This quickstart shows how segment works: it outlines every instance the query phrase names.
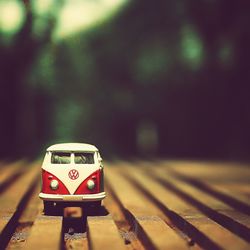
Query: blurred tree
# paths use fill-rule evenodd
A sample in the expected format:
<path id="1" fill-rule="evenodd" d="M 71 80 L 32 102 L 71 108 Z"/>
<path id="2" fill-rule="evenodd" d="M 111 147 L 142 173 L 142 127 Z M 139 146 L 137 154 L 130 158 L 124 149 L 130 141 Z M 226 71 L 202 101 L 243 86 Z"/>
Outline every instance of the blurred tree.
<path id="1" fill-rule="evenodd" d="M 249 104 L 248 71 L 248 45 L 250 32 L 245 28 L 250 20 L 248 15 L 249 3 L 245 1 L 229 1 L 224 0 L 214 1 L 170 1 L 158 0 L 156 4 L 148 0 L 143 1 L 133 1 L 118 15 L 108 22 L 80 35 L 68 39 L 57 53 L 67 61 L 67 68 L 58 59 L 57 70 L 61 83 L 65 77 L 65 73 L 77 85 L 82 97 L 77 99 L 80 106 L 87 106 L 88 112 L 84 113 L 85 118 L 78 116 L 78 127 L 75 131 L 75 138 L 84 138 L 104 145 L 108 152 L 113 152 L 121 154 L 134 154 L 141 150 L 137 148 L 136 142 L 140 132 L 141 123 L 146 120 L 157 129 L 159 143 L 157 152 L 166 155 L 178 157 L 215 157 L 246 156 L 249 152 L 249 113 L 247 108 Z M 72 78 L 69 74 L 75 73 L 79 69 L 79 75 Z M 70 48 L 69 55 L 65 54 L 66 48 Z M 61 68 L 67 69 L 63 74 Z"/>
<path id="2" fill-rule="evenodd" d="M 37 27 L 43 27 L 40 32 L 33 33 L 35 18 L 29 8 L 29 1 L 24 1 L 26 7 L 25 22 L 10 46 L 0 45 L 1 85 L 4 91 L 0 93 L 2 104 L 0 108 L 3 117 L 0 129 L 6 148 L 2 155 L 7 154 L 11 145 L 13 153 L 21 152 L 20 146 L 14 144 L 18 139 L 20 144 L 34 144 L 34 150 L 47 141 L 83 141 L 96 144 L 107 155 L 134 155 L 139 153 L 146 155 L 152 154 L 176 157 L 239 157 L 244 158 L 249 157 L 250 141 L 249 85 L 250 75 L 248 71 L 250 32 L 247 28 L 250 18 L 249 11 L 250 3 L 244 0 L 236 1 L 179 0 L 173 1 L 159 0 L 155 2 L 148 0 L 129 1 L 116 15 L 102 23 L 97 24 L 89 29 L 59 41 L 53 45 L 49 43 L 52 30 L 61 4 L 45 20 L 43 26 L 36 22 Z"/>
<path id="3" fill-rule="evenodd" d="M 20 1 L 24 7 L 24 21 L 19 31 L 12 37 L 10 42 L 6 45 L 2 39 L 0 45 L 0 85 L 1 83 L 0 99 L 1 103 L 0 108 L 1 119 L 0 128 L 1 148 L 0 156 L 4 157 L 17 156 L 33 153 L 36 145 L 37 147 L 37 139 L 45 139 L 44 136 L 49 128 L 46 122 L 49 118 L 48 109 L 44 110 L 48 106 L 47 92 L 46 95 L 41 91 L 34 95 L 33 91 L 27 83 L 27 77 L 32 65 L 45 45 L 50 42 L 51 33 L 55 25 L 55 20 L 56 14 L 63 2 L 58 0 L 53 6 L 53 11 L 44 17 L 42 30 L 40 29 L 38 34 L 35 33 L 36 30 L 34 24 L 38 17 L 35 16 L 31 1 L 27 0 Z M 38 130 L 43 136 L 37 137 L 36 134 Z M 38 122 L 44 120 L 45 126 Z M 2 38 L 5 35 L 1 33 Z"/>

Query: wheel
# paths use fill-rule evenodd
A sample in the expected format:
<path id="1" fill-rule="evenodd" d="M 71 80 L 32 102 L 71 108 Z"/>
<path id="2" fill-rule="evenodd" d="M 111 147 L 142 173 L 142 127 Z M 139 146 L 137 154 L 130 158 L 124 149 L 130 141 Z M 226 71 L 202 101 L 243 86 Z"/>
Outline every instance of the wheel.
<path id="1" fill-rule="evenodd" d="M 101 202 L 103 201 L 92 201 L 94 202 L 89 202 L 84 204 L 83 207 L 83 209 L 86 209 L 87 213 L 91 215 L 96 215 L 100 213 L 101 209 Z"/>
<path id="2" fill-rule="evenodd" d="M 52 210 L 52 206 L 51 202 L 45 201 L 43 201 L 44 207 L 44 214 L 46 215 L 50 214 Z"/>
<path id="3" fill-rule="evenodd" d="M 43 201 L 44 205 L 44 214 L 47 215 L 60 215 L 62 213 L 62 209 L 59 205 L 54 203 L 54 202 L 47 201 Z"/>
<path id="4" fill-rule="evenodd" d="M 100 213 L 101 209 L 101 201 L 94 201 L 96 202 L 91 202 L 90 209 L 92 213 L 98 215 Z"/>
<path id="5" fill-rule="evenodd" d="M 91 206 L 96 207 L 101 207 L 101 205 L 102 201 L 93 201 L 95 202 L 91 202 Z"/>

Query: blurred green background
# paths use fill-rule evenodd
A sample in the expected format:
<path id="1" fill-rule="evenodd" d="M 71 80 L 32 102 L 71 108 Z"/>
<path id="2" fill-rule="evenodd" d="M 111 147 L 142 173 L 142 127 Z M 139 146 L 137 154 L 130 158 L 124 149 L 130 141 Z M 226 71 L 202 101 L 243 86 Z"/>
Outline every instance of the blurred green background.
<path id="1" fill-rule="evenodd" d="M 105 157 L 126 157 L 130 156 L 155 157 L 225 159 L 241 159 L 248 160 L 250 156 L 250 72 L 249 68 L 250 44 L 250 1 L 246 0 L 233 1 L 229 0 L 90 0 L 0 0 L 0 158 L 11 158 L 41 155 L 48 145 L 60 142 L 88 142 L 96 145 Z"/>

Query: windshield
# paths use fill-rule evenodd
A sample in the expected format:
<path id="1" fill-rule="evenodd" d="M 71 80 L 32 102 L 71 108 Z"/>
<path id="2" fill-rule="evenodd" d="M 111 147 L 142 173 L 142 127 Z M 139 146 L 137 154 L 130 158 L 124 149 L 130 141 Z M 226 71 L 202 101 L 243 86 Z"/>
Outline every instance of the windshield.
<path id="1" fill-rule="evenodd" d="M 77 164 L 94 164 L 94 153 L 84 152 L 75 152 L 77 153 L 72 153 L 72 155 L 74 159 L 74 163 Z M 71 153 L 69 152 L 52 152 L 51 159 L 51 163 L 54 164 L 70 164 L 71 162 Z"/>
<path id="2" fill-rule="evenodd" d="M 69 164 L 71 159 L 71 157 L 70 159 L 71 155 L 70 153 L 60 152 L 52 152 L 51 163 L 54 164 Z"/>
<path id="3" fill-rule="evenodd" d="M 75 164 L 94 164 L 94 160 L 93 153 L 89 153 L 79 152 L 80 153 L 75 153 L 75 155 L 74 160 Z"/>

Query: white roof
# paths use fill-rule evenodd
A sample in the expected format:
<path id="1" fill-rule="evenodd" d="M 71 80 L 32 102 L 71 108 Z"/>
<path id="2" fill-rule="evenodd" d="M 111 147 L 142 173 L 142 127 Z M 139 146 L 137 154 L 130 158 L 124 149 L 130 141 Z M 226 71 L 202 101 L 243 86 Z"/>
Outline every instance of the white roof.
<path id="1" fill-rule="evenodd" d="M 90 152 L 94 151 L 98 151 L 98 150 L 94 145 L 83 143 L 61 143 L 59 144 L 55 144 L 47 148 L 47 151 L 90 151 Z"/>

